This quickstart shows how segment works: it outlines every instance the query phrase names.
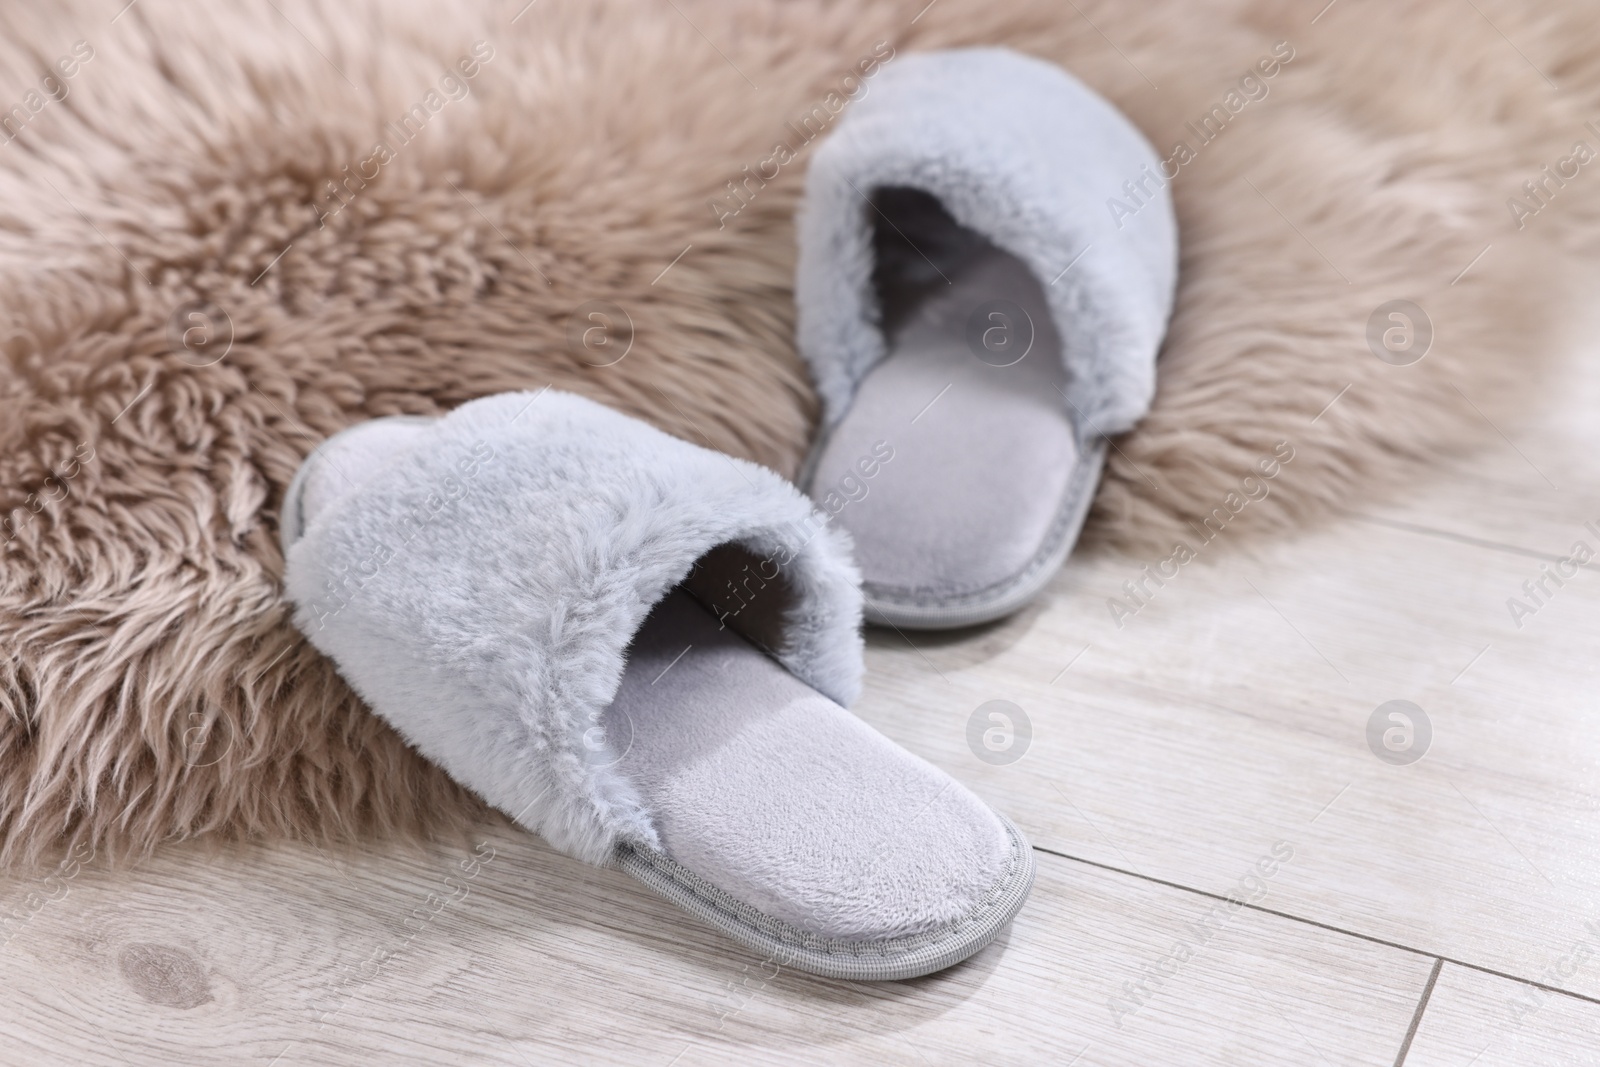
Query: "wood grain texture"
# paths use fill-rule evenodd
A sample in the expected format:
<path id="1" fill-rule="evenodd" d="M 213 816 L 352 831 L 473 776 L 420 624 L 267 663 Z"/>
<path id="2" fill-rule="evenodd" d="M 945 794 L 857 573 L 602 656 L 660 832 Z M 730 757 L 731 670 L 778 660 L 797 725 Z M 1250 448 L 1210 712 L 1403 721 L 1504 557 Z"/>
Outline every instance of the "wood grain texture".
<path id="1" fill-rule="evenodd" d="M 515 830 L 491 826 L 472 848 L 407 855 L 326 855 L 303 847 L 243 848 L 209 856 L 196 849 L 173 849 L 135 875 L 87 869 L 65 883 L 16 931 L 3 959 L 10 1008 L 0 1023 L 0 1061 L 9 1064 L 438 1064 L 736 1064 L 740 1063 L 1037 1064 L 1239 1063 L 1326 1056 L 1335 1062 L 1382 1062 L 1398 1047 L 1430 966 L 1425 958 L 1043 854 L 1034 898 L 1004 938 L 964 965 L 923 980 L 867 986 L 781 973 L 709 932 L 616 872 L 582 867 Z M 1142 1006 L 1127 999 L 1123 983 L 1146 980 Z M 1172 962 L 1179 940 L 1194 946 L 1189 959 Z M 475 876 L 461 863 L 476 852 Z"/>
<path id="2" fill-rule="evenodd" d="M 1400 506 L 1274 545 L 1253 545 L 1247 540 L 1253 505 L 1163 587 L 1147 581 L 1148 603 L 1118 624 L 1108 606 L 1157 561 L 1107 557 L 1071 561 L 1044 601 L 994 628 L 951 636 L 876 634 L 871 641 L 868 693 L 857 710 L 887 734 L 969 782 L 1022 826 L 1035 844 L 1148 876 L 1222 893 L 1269 840 L 1291 840 L 1297 855 L 1272 882 L 1262 907 L 1535 981 L 1600 893 L 1600 694 L 1594 650 L 1600 646 L 1600 576 L 1582 569 L 1517 626 L 1505 603 L 1542 574 L 1540 551 L 1562 548 L 1600 501 L 1575 475 L 1600 465 L 1600 421 L 1567 410 L 1588 401 L 1600 374 L 1577 364 L 1564 407 L 1469 463 L 1444 463 Z M 1032 745 L 1017 763 L 995 767 L 974 758 L 966 742 L 967 718 L 995 698 L 1016 702 L 1032 721 Z M 1367 746 L 1367 722 L 1380 705 L 1400 698 L 1423 707 L 1434 732 L 1426 757 L 1408 767 L 1384 763 Z M 1600 996 L 1600 968 L 1561 978 L 1564 988 Z M 1520 448 L 1573 489 L 1551 491 L 1517 453 Z"/>
<path id="3" fill-rule="evenodd" d="M 1221 893 L 1270 841 L 1290 839 L 1298 853 L 1272 883 L 1267 906 L 1361 933 L 1530 977 L 1561 941 L 1560 922 L 1595 898 L 1600 842 L 1600 803 L 1593 789 L 1600 731 L 1592 650 L 1600 643 L 1600 580 L 1583 573 L 1521 633 L 1508 625 L 1503 601 L 1529 573 L 1530 559 L 1401 531 L 1352 522 L 1348 527 L 1251 558 L 1192 564 L 1119 632 L 1103 605 L 1131 569 L 1123 561 L 1073 567 L 1045 606 L 977 639 L 943 644 L 919 636 L 917 652 L 898 637 L 876 639 L 862 714 L 891 736 L 970 782 L 1042 846 L 1156 877 Z M 1015 764 L 991 768 L 967 750 L 965 725 L 973 710 L 992 698 L 1015 701 L 1033 721 L 1032 748 Z M 1417 702 L 1433 723 L 1432 747 L 1419 763 L 1391 767 L 1368 750 L 1365 727 L 1378 706 L 1395 698 Z M 1577 978 L 1579 991 L 1600 993 L 1600 978 Z"/>
<path id="4" fill-rule="evenodd" d="M 1600 1064 L 1600 1005 L 1447 964 L 1442 971 L 1403 1067 L 1548 1067 L 1559 1064 L 1568 1067 Z M 1598 960 L 1592 952 L 1575 966 L 1594 968 Z M 1594 938 L 1593 948 L 1600 948 L 1600 938 Z M 1563 959 L 1572 963 L 1570 951 Z"/>

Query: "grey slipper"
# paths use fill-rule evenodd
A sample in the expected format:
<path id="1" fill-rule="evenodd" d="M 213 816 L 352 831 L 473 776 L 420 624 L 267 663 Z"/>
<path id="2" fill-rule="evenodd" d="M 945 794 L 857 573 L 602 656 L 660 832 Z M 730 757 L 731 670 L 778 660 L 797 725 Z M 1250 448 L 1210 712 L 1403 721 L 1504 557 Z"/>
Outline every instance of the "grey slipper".
<path id="1" fill-rule="evenodd" d="M 801 484 L 853 536 L 863 573 L 867 620 L 908 628 L 949 628 L 992 620 L 1021 607 L 1050 581 L 1077 539 L 1105 460 L 1107 436 L 1128 430 L 1147 410 L 1154 392 L 1155 359 L 1171 311 L 1177 268 L 1176 227 L 1161 162 L 1138 131 L 1112 106 L 1055 66 L 1000 48 L 914 54 L 890 63 L 812 157 L 798 220 L 798 339 L 824 403 L 823 428 Z"/>
<path id="2" fill-rule="evenodd" d="M 552 391 L 498 395 L 467 404 L 439 420 L 378 419 L 333 436 L 302 465 L 283 508 L 287 592 L 296 605 L 295 621 L 375 711 L 461 782 L 566 853 L 614 866 L 778 965 L 851 980 L 908 978 L 959 962 L 991 941 L 1019 909 L 1033 881 L 1031 850 L 1013 826 L 949 776 L 873 731 L 844 708 L 860 689 L 861 601 L 846 539 L 774 472 L 690 445 L 584 399 Z"/>

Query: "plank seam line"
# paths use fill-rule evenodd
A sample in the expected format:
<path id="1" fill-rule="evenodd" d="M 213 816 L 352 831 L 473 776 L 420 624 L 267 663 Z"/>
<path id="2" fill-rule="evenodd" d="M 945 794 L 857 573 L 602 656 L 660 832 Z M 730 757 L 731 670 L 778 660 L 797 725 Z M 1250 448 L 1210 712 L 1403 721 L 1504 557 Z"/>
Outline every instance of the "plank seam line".
<path id="1" fill-rule="evenodd" d="M 1333 925 L 1325 922 L 1239 900 L 1239 905 L 1247 909 L 1426 958 L 1431 958 L 1459 967 L 1600 1006 L 1600 998 L 1553 986 L 1479 964 Z M 1058 858 L 1219 901 L 1234 903 L 1233 899 L 1224 895 L 1062 852 L 1034 844 L 1035 851 Z"/>
<path id="2" fill-rule="evenodd" d="M 1395 1061 L 1394 1067 L 1403 1067 L 1424 1015 L 1444 962 L 1442 958 L 1436 958 Z"/>

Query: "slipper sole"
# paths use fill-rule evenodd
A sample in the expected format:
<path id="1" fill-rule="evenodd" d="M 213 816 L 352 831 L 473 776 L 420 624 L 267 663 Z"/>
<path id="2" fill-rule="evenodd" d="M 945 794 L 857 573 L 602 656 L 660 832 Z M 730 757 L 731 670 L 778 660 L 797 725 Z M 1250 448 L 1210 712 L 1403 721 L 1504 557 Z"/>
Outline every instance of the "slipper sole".
<path id="1" fill-rule="evenodd" d="M 1036 871 L 1031 847 L 1010 821 L 1001 816 L 1011 846 L 1002 877 L 985 893 L 978 907 L 955 923 L 915 936 L 873 941 L 853 941 L 816 936 L 744 904 L 658 851 L 630 843 L 619 845 L 611 863 L 673 904 L 777 965 L 831 978 L 865 981 L 903 980 L 928 974 L 964 961 L 992 942 L 1019 912 L 1031 889 Z"/>

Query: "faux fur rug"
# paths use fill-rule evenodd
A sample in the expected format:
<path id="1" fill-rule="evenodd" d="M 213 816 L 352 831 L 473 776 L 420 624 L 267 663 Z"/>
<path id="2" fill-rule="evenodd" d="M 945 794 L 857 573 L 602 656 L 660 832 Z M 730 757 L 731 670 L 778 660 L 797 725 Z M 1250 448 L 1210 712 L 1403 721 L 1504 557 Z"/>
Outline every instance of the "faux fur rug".
<path id="1" fill-rule="evenodd" d="M 1468 444 L 1491 416 L 1534 388 L 1562 317 L 1567 258 L 1593 236 L 1598 60 L 1587 15 L 1574 3 L 1537 21 L 1502 4 L 1279 3 L 894 1 L 344 0 L 340 2 L 9 1 L 0 6 L 0 649 L 0 830 L 7 862 L 26 861 L 74 838 L 120 855 L 200 832 L 321 837 L 437 832 L 482 811 L 371 715 L 289 623 L 280 588 L 277 507 L 297 463 L 321 439 L 352 422 L 395 412 L 435 413 L 485 393 L 550 384 L 598 399 L 688 439 L 793 472 L 816 410 L 792 344 L 793 215 L 808 147 L 893 58 L 915 49 L 1002 42 L 1062 64 L 1127 110 L 1160 150 L 1182 224 L 1182 279 L 1155 410 L 1115 451 L 1089 534 L 1091 544 L 1154 558 L 1235 497 L 1241 478 L 1285 441 L 1296 451 L 1246 532 L 1277 534 L 1400 484 L 1414 460 Z M 1109 212 L 1138 212 L 1153 176 L 1134 175 Z"/>

